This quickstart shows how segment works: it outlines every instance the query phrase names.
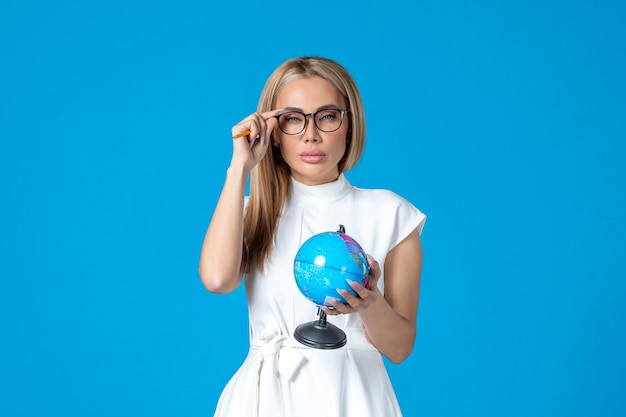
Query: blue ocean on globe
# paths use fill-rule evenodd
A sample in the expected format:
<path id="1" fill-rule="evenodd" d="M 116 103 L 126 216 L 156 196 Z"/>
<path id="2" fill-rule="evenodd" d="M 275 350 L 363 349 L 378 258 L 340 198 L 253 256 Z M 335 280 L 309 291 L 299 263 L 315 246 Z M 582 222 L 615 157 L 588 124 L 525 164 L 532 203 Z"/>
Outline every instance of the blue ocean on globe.
<path id="1" fill-rule="evenodd" d="M 354 281 L 366 286 L 369 269 L 366 254 L 362 248 L 352 237 L 340 232 L 323 232 L 313 236 L 302 244 L 294 260 L 294 273 L 296 284 L 304 296 L 318 306 L 331 306 L 329 297 L 336 299 L 343 303 L 347 301 L 338 293 L 336 289 L 345 289 L 355 295 L 355 291 L 349 286 L 347 280 Z"/>

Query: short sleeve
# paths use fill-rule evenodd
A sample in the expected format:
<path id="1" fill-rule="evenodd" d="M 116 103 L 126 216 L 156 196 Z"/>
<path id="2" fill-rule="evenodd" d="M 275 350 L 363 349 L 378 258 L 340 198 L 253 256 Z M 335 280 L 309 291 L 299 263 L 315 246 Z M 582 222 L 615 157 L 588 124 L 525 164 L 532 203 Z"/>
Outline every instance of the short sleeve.
<path id="1" fill-rule="evenodd" d="M 402 241 L 416 229 L 421 236 L 426 220 L 426 215 L 419 210 L 410 202 L 400 196 L 394 195 L 395 211 L 393 226 L 393 230 L 390 247 L 393 248 Z"/>

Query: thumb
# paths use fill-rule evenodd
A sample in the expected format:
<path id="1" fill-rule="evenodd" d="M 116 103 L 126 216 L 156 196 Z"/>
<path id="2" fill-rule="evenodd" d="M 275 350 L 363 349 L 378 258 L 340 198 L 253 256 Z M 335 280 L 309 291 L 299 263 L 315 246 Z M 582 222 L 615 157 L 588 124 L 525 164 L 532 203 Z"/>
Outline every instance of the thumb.
<path id="1" fill-rule="evenodd" d="M 268 138 L 272 136 L 271 135 L 279 120 L 275 117 L 281 112 L 285 109 L 277 109 L 266 112 L 262 113 L 262 117 L 266 120 L 266 128 L 264 132 L 262 132 L 262 143 Z"/>
<path id="2" fill-rule="evenodd" d="M 263 140 L 268 139 L 271 137 L 272 133 L 278 122 L 276 118 L 272 118 L 267 121 L 266 126 L 266 130 L 263 134 Z"/>

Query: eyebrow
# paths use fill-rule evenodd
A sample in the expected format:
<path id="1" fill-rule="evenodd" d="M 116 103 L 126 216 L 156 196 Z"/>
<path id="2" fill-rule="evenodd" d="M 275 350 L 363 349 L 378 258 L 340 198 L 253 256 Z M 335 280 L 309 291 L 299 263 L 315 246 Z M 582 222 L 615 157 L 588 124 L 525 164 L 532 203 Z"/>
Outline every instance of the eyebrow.
<path id="1" fill-rule="evenodd" d="M 318 107 L 316 111 L 331 109 L 340 109 L 340 106 L 333 104 L 329 104 Z M 297 111 L 302 112 L 304 113 L 303 109 L 298 107 L 292 107 L 289 106 L 282 108 L 286 111 Z"/>

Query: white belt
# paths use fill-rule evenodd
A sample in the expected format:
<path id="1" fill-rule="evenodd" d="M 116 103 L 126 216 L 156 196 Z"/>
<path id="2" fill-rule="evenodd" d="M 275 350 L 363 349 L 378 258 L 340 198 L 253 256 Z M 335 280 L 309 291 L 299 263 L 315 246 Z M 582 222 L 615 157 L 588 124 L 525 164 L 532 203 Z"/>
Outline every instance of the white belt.
<path id="1" fill-rule="evenodd" d="M 259 352 L 258 371 L 258 380 L 256 385 L 255 408 L 258 417 L 284 417 L 284 405 L 279 375 L 291 381 L 305 361 L 305 357 L 300 351 L 304 349 L 313 349 L 298 342 L 292 337 L 288 337 L 280 333 L 278 326 L 269 326 L 259 337 L 251 337 L 250 348 Z M 367 339 L 364 329 L 342 329 L 346 332 L 347 344 L 338 350 L 361 350 L 378 351 Z"/>

